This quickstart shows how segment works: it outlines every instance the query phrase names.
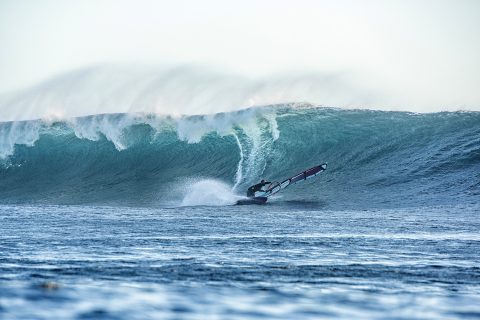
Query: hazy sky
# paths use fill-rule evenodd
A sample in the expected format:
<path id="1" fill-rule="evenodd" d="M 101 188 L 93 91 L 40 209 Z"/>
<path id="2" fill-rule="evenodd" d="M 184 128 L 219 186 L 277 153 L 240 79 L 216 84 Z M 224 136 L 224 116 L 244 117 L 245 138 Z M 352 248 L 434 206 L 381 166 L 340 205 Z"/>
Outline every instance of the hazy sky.
<path id="1" fill-rule="evenodd" d="M 480 110 L 480 1 L 472 0 L 369 0 L 331 0 L 244 0 L 240 1 L 212 0 L 195 1 L 97 0 L 70 1 L 60 0 L 0 0 L 0 93 L 22 89 L 64 72 L 96 64 L 111 63 L 135 63 L 170 66 L 193 63 L 252 77 L 261 77 L 294 71 L 323 74 L 347 74 L 372 95 L 384 96 L 376 104 L 393 106 L 406 104 L 421 111 L 441 106 Z"/>

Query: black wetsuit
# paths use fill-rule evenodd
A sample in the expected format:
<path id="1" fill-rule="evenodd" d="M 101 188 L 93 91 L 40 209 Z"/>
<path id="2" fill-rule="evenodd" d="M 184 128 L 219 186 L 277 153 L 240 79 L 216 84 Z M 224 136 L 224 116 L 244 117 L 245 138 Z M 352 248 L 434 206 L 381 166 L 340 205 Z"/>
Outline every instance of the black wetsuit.
<path id="1" fill-rule="evenodd" d="M 254 197 L 255 193 L 256 192 L 261 190 L 263 186 L 264 186 L 271 183 L 272 182 L 264 181 L 266 182 L 261 182 L 248 188 L 247 193 L 247 197 Z"/>

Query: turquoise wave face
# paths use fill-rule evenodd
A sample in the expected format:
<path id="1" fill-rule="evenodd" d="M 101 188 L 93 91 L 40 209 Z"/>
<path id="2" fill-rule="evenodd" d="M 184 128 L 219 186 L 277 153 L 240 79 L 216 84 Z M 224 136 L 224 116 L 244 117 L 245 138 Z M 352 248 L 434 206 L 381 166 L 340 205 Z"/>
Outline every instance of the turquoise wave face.
<path id="1" fill-rule="evenodd" d="M 229 113 L 183 117 L 172 117 L 148 114 L 108 114 L 69 119 L 56 122 L 32 121 L 0 123 L 0 203 L 89 204 L 163 206 L 180 205 L 189 194 L 225 195 L 243 194 L 248 186 L 260 179 L 281 180 L 309 167 L 324 162 L 329 162 L 328 170 L 317 178 L 285 190 L 272 204 L 293 205 L 299 201 L 332 208 L 417 206 L 458 202 L 475 202 L 480 192 L 480 113 L 465 112 L 425 114 L 285 106 L 253 108 Z"/>

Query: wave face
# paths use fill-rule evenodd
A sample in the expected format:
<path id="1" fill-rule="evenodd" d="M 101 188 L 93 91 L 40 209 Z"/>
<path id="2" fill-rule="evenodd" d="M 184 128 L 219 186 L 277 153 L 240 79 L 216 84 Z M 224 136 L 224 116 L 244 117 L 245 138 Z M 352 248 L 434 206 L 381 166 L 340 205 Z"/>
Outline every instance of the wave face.
<path id="1" fill-rule="evenodd" d="M 134 113 L 96 115 L 57 121 L 34 120 L 0 123 L 0 202 L 5 203 L 83 204 L 160 206 L 197 205 L 190 195 L 221 194 L 221 205 L 235 200 L 237 194 L 243 194 L 248 186 L 261 178 L 280 180 L 311 166 L 324 162 L 329 162 L 329 169 L 317 178 L 285 190 L 272 204 L 294 205 L 300 203 L 336 208 L 402 207 L 477 202 L 480 194 L 480 112 L 454 112 L 429 114 L 320 108 L 310 106 L 276 105 L 210 115 L 176 117 Z"/>

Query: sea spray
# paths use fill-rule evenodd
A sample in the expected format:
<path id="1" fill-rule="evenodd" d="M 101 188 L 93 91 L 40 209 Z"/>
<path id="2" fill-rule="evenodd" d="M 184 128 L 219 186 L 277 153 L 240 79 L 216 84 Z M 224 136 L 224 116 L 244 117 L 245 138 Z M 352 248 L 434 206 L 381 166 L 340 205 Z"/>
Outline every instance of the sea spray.
<path id="1" fill-rule="evenodd" d="M 243 198 L 233 193 L 231 186 L 221 181 L 209 179 L 205 179 L 189 184 L 186 188 L 186 194 L 181 203 L 182 206 L 218 206 L 231 205 L 235 204 L 236 200 Z"/>
<path id="2" fill-rule="evenodd" d="M 249 78 L 226 72 L 221 72 L 198 66 L 184 66 L 169 68 L 161 68 L 153 66 L 100 65 L 64 74 L 22 91 L 0 96 L 0 117 L 1 121 L 44 119 L 65 119 L 90 115 L 121 113 L 151 113 L 169 116 L 196 115 L 227 113 L 255 106 L 281 104 L 290 102 L 307 101 L 329 105 L 339 105 L 350 106 L 353 100 L 360 105 L 368 105 L 369 99 L 364 89 L 356 90 L 349 79 L 342 75 L 305 73 L 301 74 L 289 73 L 262 78 Z"/>
<path id="3" fill-rule="evenodd" d="M 239 149 L 239 153 L 240 159 L 237 166 L 237 170 L 235 174 L 235 183 L 232 189 L 234 192 L 240 183 L 242 181 L 243 175 L 242 173 L 243 169 L 244 154 L 242 145 L 239 139 L 237 134 L 234 133 L 233 135 L 237 144 Z"/>

